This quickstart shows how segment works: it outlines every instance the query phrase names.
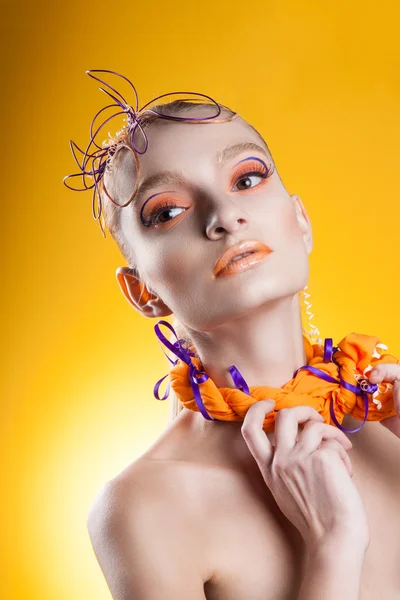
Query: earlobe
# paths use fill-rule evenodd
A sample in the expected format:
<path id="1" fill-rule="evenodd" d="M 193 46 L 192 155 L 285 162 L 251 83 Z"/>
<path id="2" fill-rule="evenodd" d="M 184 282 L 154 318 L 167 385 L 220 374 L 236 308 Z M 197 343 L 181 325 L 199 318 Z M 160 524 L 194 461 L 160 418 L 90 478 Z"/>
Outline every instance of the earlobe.
<path id="1" fill-rule="evenodd" d="M 139 277 L 136 269 L 129 267 L 123 266 L 117 268 L 116 275 L 117 281 L 124 296 L 127 300 L 138 312 L 147 317 L 153 317 L 166 316 L 172 314 L 170 310 L 157 295 L 150 292 L 143 281 Z"/>

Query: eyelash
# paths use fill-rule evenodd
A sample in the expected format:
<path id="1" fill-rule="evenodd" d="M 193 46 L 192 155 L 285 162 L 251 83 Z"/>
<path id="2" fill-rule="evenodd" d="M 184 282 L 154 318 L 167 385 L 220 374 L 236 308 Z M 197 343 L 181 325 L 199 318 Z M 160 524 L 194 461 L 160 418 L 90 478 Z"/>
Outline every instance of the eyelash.
<path id="1" fill-rule="evenodd" d="M 183 208 L 172 202 L 168 200 L 162 202 L 155 207 L 150 215 L 150 217 L 146 219 L 140 218 L 144 226 L 149 227 L 157 225 L 157 219 L 159 215 L 168 210 L 175 208 Z M 273 168 L 265 167 L 267 169 L 259 170 L 245 171 L 243 174 L 239 173 L 235 183 L 235 185 L 241 180 L 254 175 L 262 177 L 265 180 L 271 176 L 273 172 Z M 175 218 L 173 217 L 167 221 L 161 222 L 162 225 L 171 221 Z M 253 189 L 252 187 L 247 189 Z M 246 191 L 245 189 L 240 191 Z"/>

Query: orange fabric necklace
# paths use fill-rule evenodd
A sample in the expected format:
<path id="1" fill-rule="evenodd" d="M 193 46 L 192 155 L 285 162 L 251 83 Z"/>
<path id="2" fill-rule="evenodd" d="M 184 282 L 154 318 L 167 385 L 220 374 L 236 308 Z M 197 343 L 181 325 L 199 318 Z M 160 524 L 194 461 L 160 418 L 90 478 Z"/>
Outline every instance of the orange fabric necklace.
<path id="1" fill-rule="evenodd" d="M 156 383 L 153 394 L 159 401 L 168 398 L 170 385 L 183 406 L 190 410 L 201 412 L 205 418 L 210 420 L 243 421 L 248 408 L 255 402 L 269 398 L 276 401 L 274 410 L 266 416 L 263 427 L 265 432 L 272 432 L 277 411 L 284 408 L 308 404 L 324 417 L 325 423 L 334 424 L 345 432 L 352 433 L 360 430 L 366 421 L 378 421 L 396 415 L 393 399 L 392 384 L 384 381 L 379 384 L 369 383 L 367 373 L 380 363 L 400 363 L 397 358 L 385 352 L 387 346 L 374 336 L 352 333 L 343 338 L 337 346 L 333 347 L 331 338 L 326 338 L 324 346 L 313 344 L 303 335 L 307 364 L 296 371 L 292 379 L 279 388 L 268 386 L 248 386 L 237 368 L 233 365 L 229 368 L 235 387 L 217 387 L 213 381 L 201 368 L 201 362 L 194 354 L 194 347 L 185 348 L 179 339 L 173 344 L 160 332 L 160 324 L 166 325 L 177 338 L 175 330 L 167 321 L 159 320 L 155 326 L 156 335 L 178 358 L 174 361 L 167 357 L 173 365 L 168 374 Z M 351 414 L 353 418 L 364 422 L 358 428 L 351 431 L 341 426 L 345 414 Z M 158 388 L 167 375 L 170 381 L 164 398 L 158 398 Z"/>

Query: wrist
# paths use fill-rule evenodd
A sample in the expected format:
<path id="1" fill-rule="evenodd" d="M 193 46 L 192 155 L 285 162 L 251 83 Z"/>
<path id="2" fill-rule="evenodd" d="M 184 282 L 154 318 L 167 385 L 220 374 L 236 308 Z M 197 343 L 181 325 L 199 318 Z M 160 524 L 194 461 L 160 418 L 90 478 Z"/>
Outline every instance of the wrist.
<path id="1" fill-rule="evenodd" d="M 349 561 L 352 563 L 358 563 L 362 564 L 369 544 L 366 544 L 362 538 L 355 538 L 354 536 L 344 535 L 336 533 L 327 535 L 316 543 L 307 545 L 308 557 L 312 560 L 319 560 L 323 562 L 338 561 L 338 560 Z"/>
<path id="2" fill-rule="evenodd" d="M 340 552 L 348 555 L 353 553 L 357 556 L 364 556 L 370 544 L 370 534 L 369 527 L 363 527 L 343 522 L 339 525 L 335 525 L 329 532 L 308 541 L 306 545 L 309 553 L 319 552 L 330 553 Z"/>
<path id="3" fill-rule="evenodd" d="M 355 544 L 349 543 L 342 537 L 325 536 L 325 539 L 318 544 L 312 546 L 308 546 L 307 561 L 298 600 L 336 600 L 340 598 L 344 600 L 354 600 L 359 598 L 361 578 L 366 548 L 359 543 Z"/>

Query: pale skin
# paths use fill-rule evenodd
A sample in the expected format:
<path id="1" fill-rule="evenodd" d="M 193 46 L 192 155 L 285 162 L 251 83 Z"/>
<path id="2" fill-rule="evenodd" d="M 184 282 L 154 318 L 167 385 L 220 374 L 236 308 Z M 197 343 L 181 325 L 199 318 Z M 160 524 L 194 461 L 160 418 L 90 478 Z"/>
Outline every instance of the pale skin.
<path id="1" fill-rule="evenodd" d="M 148 190 L 139 203 L 121 210 L 121 227 L 132 254 L 131 267 L 121 266 L 117 272 L 118 282 L 125 297 L 141 315 L 157 319 L 173 314 L 185 325 L 196 347 L 204 368 L 218 386 L 233 386 L 228 370 L 231 363 L 237 366 L 249 385 L 268 385 L 279 387 L 292 378 L 294 370 L 307 363 L 303 343 L 298 293 L 307 283 L 309 271 L 308 257 L 313 246 L 310 218 L 299 196 L 287 191 L 276 170 L 267 179 L 251 174 L 249 189 L 238 189 L 235 173 L 249 163 L 248 171 L 254 171 L 254 156 L 271 166 L 273 160 L 262 151 L 263 143 L 257 135 L 241 118 L 227 123 L 196 125 L 159 122 L 147 130 L 149 149 L 140 159 L 141 181 L 161 171 L 182 171 L 187 183 L 163 185 Z M 250 436 L 248 422 L 245 436 L 238 424 L 207 421 L 200 414 L 185 409 L 178 418 L 183 430 L 190 428 L 191 440 L 199 439 L 217 464 L 248 468 L 255 457 L 272 451 L 273 435 L 259 437 L 262 420 L 253 421 Z M 272 255 L 252 269 L 224 278 L 213 278 L 212 272 L 215 262 L 226 248 L 244 239 L 261 240 L 272 249 Z M 144 227 L 140 219 L 141 209 L 147 216 L 158 201 L 172 200 L 178 208 L 163 214 L 166 223 Z M 396 409 L 400 415 L 400 365 L 381 365 L 378 369 L 380 380 L 392 381 Z M 214 157 L 228 146 L 244 142 L 257 144 L 261 149 L 244 150 L 221 166 Z M 347 455 L 346 434 L 327 441 L 337 450 L 349 470 L 344 472 L 351 478 L 351 464 Z M 128 196 L 133 175 L 132 161 L 127 157 L 119 184 Z M 400 438 L 399 416 L 381 423 Z M 361 562 L 356 557 L 352 573 L 359 579 Z M 354 546 L 361 558 L 366 550 L 363 542 Z M 256 459 L 266 485 L 270 482 Z M 357 580 L 352 588 L 349 593 L 357 594 Z M 149 286 L 143 291 L 140 278 Z M 298 423 L 316 417 L 311 414 Z M 311 588 L 306 598 L 314 598 Z M 371 374 L 371 382 L 379 382 Z M 337 547 L 334 556 L 337 568 Z M 358 422 L 346 424 L 353 428 Z"/>

